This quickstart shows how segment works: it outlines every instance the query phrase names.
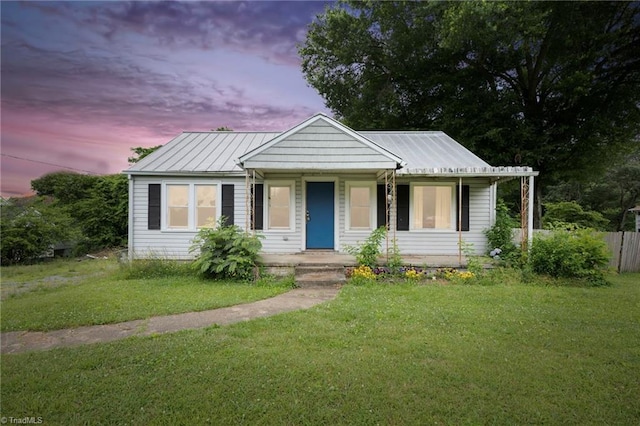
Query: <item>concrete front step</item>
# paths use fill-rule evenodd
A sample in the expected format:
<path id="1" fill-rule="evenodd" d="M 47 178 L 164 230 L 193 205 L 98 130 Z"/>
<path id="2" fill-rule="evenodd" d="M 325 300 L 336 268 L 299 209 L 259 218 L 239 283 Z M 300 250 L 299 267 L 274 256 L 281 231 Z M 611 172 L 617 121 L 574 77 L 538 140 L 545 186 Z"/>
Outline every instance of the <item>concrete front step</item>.
<path id="1" fill-rule="evenodd" d="M 295 265 L 295 282 L 298 287 L 320 287 L 340 285 L 346 281 L 344 266 L 330 265 Z"/>

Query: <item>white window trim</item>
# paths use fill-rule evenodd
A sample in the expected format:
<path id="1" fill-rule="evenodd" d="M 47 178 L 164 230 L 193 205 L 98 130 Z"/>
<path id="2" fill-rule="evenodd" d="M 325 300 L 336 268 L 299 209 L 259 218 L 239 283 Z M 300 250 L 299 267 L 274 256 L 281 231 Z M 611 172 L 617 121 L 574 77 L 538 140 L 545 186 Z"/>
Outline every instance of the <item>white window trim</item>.
<path id="1" fill-rule="evenodd" d="M 291 233 L 295 232 L 295 188 L 295 180 L 265 180 L 263 190 L 264 190 L 263 197 L 264 202 L 263 209 L 263 216 L 264 218 L 263 233 L 274 233 L 281 232 Z M 290 187 L 289 214 L 289 228 L 270 228 L 270 201 L 269 196 L 271 187 Z"/>
<path id="2" fill-rule="evenodd" d="M 456 183 L 452 182 L 412 182 L 410 185 L 410 193 L 409 197 L 410 201 L 409 206 L 409 230 L 414 232 L 437 233 L 456 231 L 456 213 L 457 203 L 455 198 L 456 194 Z M 414 187 L 427 187 L 425 186 L 438 187 L 451 187 L 451 198 L 450 227 L 445 229 L 441 228 L 416 228 L 414 225 Z"/>
<path id="3" fill-rule="evenodd" d="M 161 231 L 172 233 L 189 233 L 198 232 L 201 228 L 196 228 L 196 192 L 195 187 L 198 185 L 205 185 L 216 186 L 216 221 L 221 217 L 221 185 L 220 181 L 203 180 L 194 180 L 184 181 L 176 180 L 162 181 L 161 204 Z M 188 212 L 188 228 L 170 228 L 168 224 L 168 185 L 181 185 L 189 187 Z"/>
<path id="4" fill-rule="evenodd" d="M 347 181 L 345 184 L 345 210 L 346 214 L 345 221 L 345 231 L 371 231 L 376 228 L 376 224 L 377 216 L 376 218 L 377 195 L 376 187 L 377 183 L 376 181 Z M 369 188 L 370 192 L 369 227 L 366 228 L 362 227 L 351 227 L 350 195 L 352 187 L 365 187 Z"/>

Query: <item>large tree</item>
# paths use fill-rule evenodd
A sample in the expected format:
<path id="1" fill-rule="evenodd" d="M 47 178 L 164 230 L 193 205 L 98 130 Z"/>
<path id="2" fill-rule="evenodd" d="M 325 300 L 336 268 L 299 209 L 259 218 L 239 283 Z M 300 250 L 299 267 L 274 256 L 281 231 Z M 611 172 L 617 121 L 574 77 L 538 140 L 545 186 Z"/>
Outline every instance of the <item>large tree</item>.
<path id="1" fill-rule="evenodd" d="M 300 50 L 303 71 L 308 82 L 325 98 L 326 104 L 338 117 L 354 128 L 442 129 L 495 165 L 530 165 L 541 172 L 537 188 L 536 223 L 540 216 L 540 200 L 544 186 L 564 179 L 603 172 L 608 164 L 637 144 L 640 124 L 640 2 L 352 2 L 340 2 L 328 9 L 314 21 Z"/>
<path id="2" fill-rule="evenodd" d="M 128 233 L 128 181 L 125 175 L 111 175 L 91 176 L 68 172 L 55 172 L 43 176 L 31 182 L 32 187 L 38 195 L 51 197 L 54 206 L 70 216 L 81 230 L 83 235 L 80 249 L 89 250 L 126 245 Z"/>

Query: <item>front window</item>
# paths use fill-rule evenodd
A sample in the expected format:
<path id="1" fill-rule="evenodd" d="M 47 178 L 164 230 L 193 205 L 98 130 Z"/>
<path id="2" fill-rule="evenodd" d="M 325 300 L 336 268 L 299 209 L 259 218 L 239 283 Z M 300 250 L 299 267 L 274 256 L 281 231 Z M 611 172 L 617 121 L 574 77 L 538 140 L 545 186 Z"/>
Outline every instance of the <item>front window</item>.
<path id="1" fill-rule="evenodd" d="M 189 225 L 188 218 L 189 185 L 167 185 L 167 193 L 168 227 L 174 229 L 187 229 Z"/>
<path id="2" fill-rule="evenodd" d="M 166 229 L 177 230 L 196 230 L 205 227 L 213 227 L 218 217 L 218 186 L 214 184 L 203 184 L 189 183 L 187 184 L 166 184 Z"/>
<path id="3" fill-rule="evenodd" d="M 366 187 L 350 187 L 350 208 L 351 214 L 350 219 L 350 228 L 361 228 L 370 229 L 370 188 Z"/>
<path id="4" fill-rule="evenodd" d="M 413 186 L 413 229 L 451 229 L 452 225 L 452 186 Z"/>
<path id="5" fill-rule="evenodd" d="M 214 185 L 196 185 L 196 228 L 209 227 L 214 227 L 217 215 L 216 206 L 216 198 L 217 187 Z"/>
<path id="6" fill-rule="evenodd" d="M 269 186 L 269 229 L 289 229 L 290 225 L 290 206 L 291 190 L 290 186 Z"/>
<path id="7" fill-rule="evenodd" d="M 347 185 L 347 191 L 349 210 L 348 225 L 349 229 L 356 230 L 368 230 L 372 228 L 373 218 L 373 205 L 372 198 L 374 183 L 349 182 Z"/>

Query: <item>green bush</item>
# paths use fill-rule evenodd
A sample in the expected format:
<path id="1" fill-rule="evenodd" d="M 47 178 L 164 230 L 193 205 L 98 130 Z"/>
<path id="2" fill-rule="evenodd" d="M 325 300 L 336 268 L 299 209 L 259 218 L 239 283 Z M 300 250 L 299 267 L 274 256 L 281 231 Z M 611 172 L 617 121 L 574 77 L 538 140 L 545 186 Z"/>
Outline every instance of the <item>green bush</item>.
<path id="1" fill-rule="evenodd" d="M 606 283 L 604 276 L 608 265 L 609 255 L 606 243 L 591 229 L 577 229 L 572 231 L 555 230 L 546 235 L 540 234 L 535 235 L 529 257 L 530 266 L 533 272 L 557 278 L 571 278 L 586 279 L 595 285 L 601 285 Z"/>
<path id="2" fill-rule="evenodd" d="M 377 265 L 378 259 L 381 253 L 381 244 L 386 235 L 386 227 L 379 227 L 372 232 L 365 242 L 357 246 L 344 246 L 346 252 L 356 257 L 357 265 L 366 266 L 373 269 Z"/>
<path id="3" fill-rule="evenodd" d="M 499 200 L 496 206 L 496 220 L 494 225 L 490 228 L 484 231 L 485 235 L 487 236 L 489 248 L 489 254 L 494 258 L 497 256 L 502 259 L 509 260 L 515 257 L 518 253 L 518 248 L 513 242 L 513 229 L 519 226 L 517 222 L 510 215 L 507 207 L 502 200 Z"/>
<path id="4" fill-rule="evenodd" d="M 226 226 L 224 222 L 224 217 L 220 217 L 214 228 L 204 228 L 200 230 L 189 251 L 199 253 L 193 264 L 198 273 L 206 278 L 223 279 L 238 279 L 245 280 L 253 277 L 259 252 L 262 246 L 258 236 L 248 234 L 236 225 Z"/>

